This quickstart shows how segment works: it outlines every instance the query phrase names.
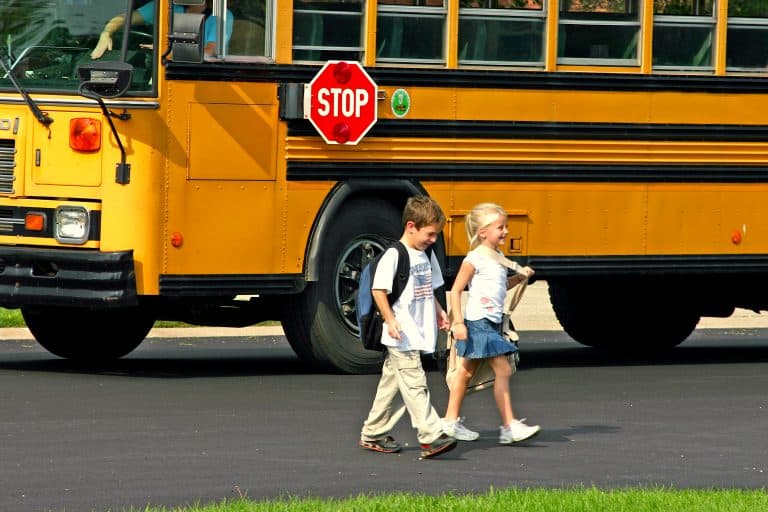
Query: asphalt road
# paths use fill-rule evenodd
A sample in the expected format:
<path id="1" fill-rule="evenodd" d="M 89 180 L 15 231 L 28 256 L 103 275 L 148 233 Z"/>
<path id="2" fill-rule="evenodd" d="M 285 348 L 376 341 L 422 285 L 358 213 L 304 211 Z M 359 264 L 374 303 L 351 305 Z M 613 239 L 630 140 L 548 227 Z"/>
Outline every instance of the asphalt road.
<path id="1" fill-rule="evenodd" d="M 174 506 L 246 495 L 255 499 L 295 496 L 343 497 L 356 494 L 401 491 L 436 494 L 448 491 L 480 491 L 511 486 L 536 487 L 665 485 L 686 488 L 725 487 L 764 488 L 768 474 L 768 329 L 705 329 L 668 355 L 650 353 L 624 359 L 581 347 L 557 331 L 528 331 L 523 334 L 523 368 L 513 379 L 513 401 L 517 413 L 544 428 L 533 442 L 510 447 L 496 445 L 498 416 L 489 393 L 469 396 L 464 410 L 468 424 L 483 433 L 479 441 L 465 444 L 440 459 L 419 460 L 414 432 L 405 418 L 393 434 L 407 446 L 402 454 L 388 455 L 364 451 L 357 446 L 360 425 L 372 399 L 378 377 L 313 374 L 301 366 L 280 336 L 240 338 L 150 339 L 129 357 L 103 369 L 75 365 L 49 355 L 29 340 L 0 342 L 0 510 L 116 510 L 150 504 Z M 434 402 L 441 412 L 448 396 L 439 371 L 429 373 Z"/>

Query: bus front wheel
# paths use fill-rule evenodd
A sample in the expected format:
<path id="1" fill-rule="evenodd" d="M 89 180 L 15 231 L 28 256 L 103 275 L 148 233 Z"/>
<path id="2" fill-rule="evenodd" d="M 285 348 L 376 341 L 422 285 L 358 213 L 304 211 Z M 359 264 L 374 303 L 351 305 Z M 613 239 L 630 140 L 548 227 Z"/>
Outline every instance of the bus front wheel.
<path id="1" fill-rule="evenodd" d="M 322 367 L 333 368 L 348 373 L 371 373 L 379 370 L 382 359 L 381 353 L 364 349 L 359 339 L 355 315 L 356 307 L 356 294 L 360 272 L 372 255 L 378 254 L 386 244 L 381 238 L 398 239 L 401 234 L 401 221 L 399 212 L 386 201 L 368 198 L 354 200 L 346 204 L 328 231 L 328 235 L 321 242 L 322 250 L 319 256 L 318 280 L 308 284 L 301 294 L 293 298 L 291 307 L 287 308 L 282 323 L 287 339 L 299 357 L 306 362 Z"/>
<path id="2" fill-rule="evenodd" d="M 568 335 L 581 344 L 598 348 L 634 351 L 645 349 L 661 349 L 674 347 L 686 340 L 695 328 L 700 318 L 696 312 L 686 306 L 687 302 L 683 296 L 666 289 L 660 284 L 656 286 L 648 283 L 625 282 L 602 283 L 592 279 L 564 279 L 549 281 L 549 293 L 552 306 L 558 320 Z"/>
<path id="3" fill-rule="evenodd" d="M 131 352 L 144 340 L 154 323 L 153 315 L 140 307 L 109 310 L 103 309 L 47 307 L 23 307 L 22 315 L 30 331 L 40 345 L 53 354 L 68 359 L 93 362 L 117 359 Z"/>

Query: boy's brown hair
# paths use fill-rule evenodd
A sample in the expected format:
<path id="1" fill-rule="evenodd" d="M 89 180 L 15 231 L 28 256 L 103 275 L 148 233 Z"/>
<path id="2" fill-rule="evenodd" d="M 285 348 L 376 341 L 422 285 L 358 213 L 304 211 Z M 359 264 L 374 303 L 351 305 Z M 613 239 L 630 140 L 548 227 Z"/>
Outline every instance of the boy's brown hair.
<path id="1" fill-rule="evenodd" d="M 422 227 L 434 224 L 438 224 L 442 230 L 443 225 L 444 226 L 446 218 L 438 203 L 433 199 L 424 195 L 413 196 L 408 199 L 403 212 L 402 223 L 404 229 L 408 221 L 413 221 L 417 229 L 421 229 Z"/>

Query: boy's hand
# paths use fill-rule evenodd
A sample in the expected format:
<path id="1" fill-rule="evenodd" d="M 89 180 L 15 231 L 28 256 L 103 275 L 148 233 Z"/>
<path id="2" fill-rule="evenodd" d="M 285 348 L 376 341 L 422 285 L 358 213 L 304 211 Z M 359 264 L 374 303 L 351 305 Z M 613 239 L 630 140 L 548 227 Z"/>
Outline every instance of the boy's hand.
<path id="1" fill-rule="evenodd" d="M 395 319 L 384 324 L 387 326 L 388 333 L 390 337 L 394 339 L 401 340 L 401 328 L 399 322 Z"/>
<path id="2" fill-rule="evenodd" d="M 448 330 L 450 327 L 450 321 L 445 311 L 440 308 L 437 312 L 437 322 L 439 330 Z"/>

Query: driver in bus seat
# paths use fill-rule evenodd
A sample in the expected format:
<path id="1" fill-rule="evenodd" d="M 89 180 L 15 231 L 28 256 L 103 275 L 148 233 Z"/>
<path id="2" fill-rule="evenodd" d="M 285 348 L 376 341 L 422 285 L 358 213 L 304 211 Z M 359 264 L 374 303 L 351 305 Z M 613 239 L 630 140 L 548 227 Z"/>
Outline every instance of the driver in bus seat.
<path id="1" fill-rule="evenodd" d="M 207 0 L 204 4 L 184 6 L 174 5 L 174 13 L 188 12 L 193 13 L 202 13 L 206 15 L 204 26 L 204 54 L 209 57 L 217 54 L 216 42 L 216 29 L 217 17 L 211 14 L 211 0 Z M 112 35 L 124 25 L 124 15 L 120 14 L 111 19 L 105 26 L 97 44 L 91 54 L 92 59 L 100 59 L 106 51 L 112 50 L 113 46 Z M 155 1 L 151 1 L 132 12 L 131 25 L 150 25 L 154 24 L 155 8 Z M 225 33 L 225 45 L 228 47 L 232 31 L 234 16 L 231 11 L 227 10 Z"/>

